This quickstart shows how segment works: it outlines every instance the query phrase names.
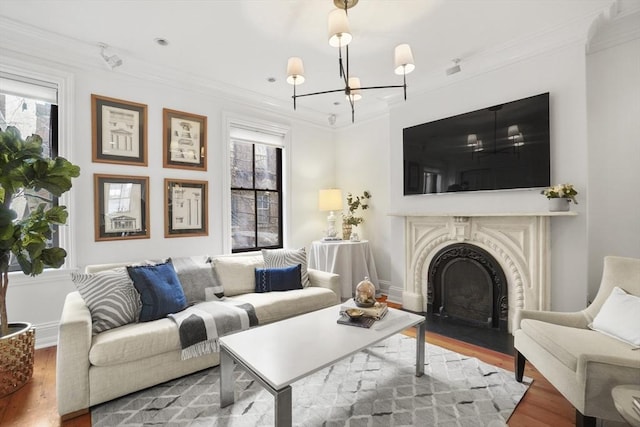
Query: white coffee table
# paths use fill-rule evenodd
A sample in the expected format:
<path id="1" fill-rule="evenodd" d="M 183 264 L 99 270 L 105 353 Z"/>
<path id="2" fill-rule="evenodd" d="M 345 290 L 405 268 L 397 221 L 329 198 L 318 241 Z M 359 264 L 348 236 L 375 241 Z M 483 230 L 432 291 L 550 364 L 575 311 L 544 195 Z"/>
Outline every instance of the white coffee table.
<path id="1" fill-rule="evenodd" d="M 274 396 L 275 426 L 282 427 L 292 425 L 292 401 L 291 384 L 300 379 L 322 369 L 410 327 L 417 326 L 416 355 L 416 376 L 422 376 L 424 372 L 424 354 L 425 317 L 390 308 L 386 316 L 368 329 L 338 324 L 340 305 L 331 307 L 226 336 L 220 338 L 221 371 L 220 382 L 220 407 L 226 407 L 234 402 L 234 385 L 233 376 L 234 362 L 240 365 Z"/>

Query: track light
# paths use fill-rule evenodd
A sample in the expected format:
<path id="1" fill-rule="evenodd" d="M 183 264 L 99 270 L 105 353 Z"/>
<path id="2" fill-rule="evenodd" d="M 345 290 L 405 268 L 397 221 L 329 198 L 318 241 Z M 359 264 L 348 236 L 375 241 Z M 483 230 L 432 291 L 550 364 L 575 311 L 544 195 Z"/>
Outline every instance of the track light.
<path id="1" fill-rule="evenodd" d="M 451 75 L 457 73 L 461 71 L 460 62 L 461 60 L 458 58 L 456 58 L 452 60 L 452 65 L 446 69 L 446 75 Z"/>
<path id="2" fill-rule="evenodd" d="M 99 43 L 98 45 L 101 49 L 101 56 L 105 62 L 109 67 L 112 70 L 122 65 L 123 63 L 122 59 L 118 56 L 119 55 L 114 54 L 110 56 L 105 53 L 105 51 L 108 47 L 107 45 L 103 43 Z"/>

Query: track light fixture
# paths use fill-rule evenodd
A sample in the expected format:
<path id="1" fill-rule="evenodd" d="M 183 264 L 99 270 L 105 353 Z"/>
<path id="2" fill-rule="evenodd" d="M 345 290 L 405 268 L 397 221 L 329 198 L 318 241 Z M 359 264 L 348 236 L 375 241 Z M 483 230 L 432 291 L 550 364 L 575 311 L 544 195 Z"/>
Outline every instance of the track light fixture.
<path id="1" fill-rule="evenodd" d="M 351 75 L 349 65 L 349 44 L 352 40 L 348 19 L 348 10 L 357 4 L 359 0 L 333 0 L 334 5 L 338 8 L 331 11 L 328 18 L 329 40 L 330 45 L 338 48 L 339 77 L 344 81 L 344 88 L 303 94 L 297 94 L 296 87 L 305 81 L 303 61 L 298 57 L 290 57 L 287 64 L 287 82 L 293 86 L 293 105 L 295 110 L 297 105 L 296 100 L 301 97 L 340 92 L 344 92 L 351 107 L 351 118 L 353 124 L 355 113 L 355 101 L 362 99 L 362 91 L 373 89 L 402 88 L 404 92 L 404 97 L 406 101 L 406 75 L 415 69 L 412 52 L 409 44 L 400 44 L 395 49 L 395 74 L 403 76 L 403 85 L 368 86 L 362 87 L 359 78 Z M 345 57 L 343 60 L 343 47 L 345 51 Z"/>
<path id="2" fill-rule="evenodd" d="M 123 63 L 122 59 L 118 55 L 114 54 L 109 56 L 104 52 L 109 46 L 104 43 L 99 43 L 98 45 L 101 49 L 101 56 L 107 65 L 112 70 L 122 65 Z"/>

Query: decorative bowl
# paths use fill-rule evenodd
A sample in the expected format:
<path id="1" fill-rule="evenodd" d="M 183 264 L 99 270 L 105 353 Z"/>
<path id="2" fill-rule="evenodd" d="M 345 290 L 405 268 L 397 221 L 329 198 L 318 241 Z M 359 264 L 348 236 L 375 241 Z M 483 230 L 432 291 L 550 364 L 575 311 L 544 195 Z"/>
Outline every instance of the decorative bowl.
<path id="1" fill-rule="evenodd" d="M 346 310 L 345 311 L 346 315 L 352 319 L 357 319 L 363 316 L 364 312 L 362 310 L 355 308 L 350 308 Z"/>

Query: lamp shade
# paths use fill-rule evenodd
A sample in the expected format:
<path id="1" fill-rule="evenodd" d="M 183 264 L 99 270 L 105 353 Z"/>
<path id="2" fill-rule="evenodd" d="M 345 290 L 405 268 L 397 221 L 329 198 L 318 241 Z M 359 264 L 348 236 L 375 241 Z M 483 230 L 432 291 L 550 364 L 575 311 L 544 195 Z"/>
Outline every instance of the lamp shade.
<path id="1" fill-rule="evenodd" d="M 346 96 L 347 100 L 352 99 L 353 101 L 357 101 L 361 99 L 362 97 L 360 89 L 361 87 L 360 79 L 357 77 L 349 77 L 348 81 L 350 90 L 350 94 Z"/>
<path id="2" fill-rule="evenodd" d="M 508 138 L 514 139 L 520 132 L 518 126 L 519 125 L 512 125 L 508 127 Z"/>
<path id="3" fill-rule="evenodd" d="M 414 70 L 415 66 L 412 52 L 410 46 L 407 44 L 401 44 L 395 47 L 395 74 L 401 75 L 404 74 L 408 74 Z"/>
<path id="4" fill-rule="evenodd" d="M 467 138 L 467 146 L 474 146 L 476 145 L 478 140 L 477 138 L 477 134 L 469 134 Z"/>
<path id="5" fill-rule="evenodd" d="M 348 18 L 345 10 L 339 9 L 335 9 L 329 13 L 328 20 L 328 28 L 329 44 L 333 47 L 339 47 L 348 45 L 352 41 L 352 36 L 350 32 Z"/>
<path id="6" fill-rule="evenodd" d="M 304 81 L 304 68 L 303 63 L 301 58 L 297 57 L 292 57 L 288 59 L 287 68 L 287 81 L 289 84 L 296 85 L 302 84 Z"/>
<path id="7" fill-rule="evenodd" d="M 337 211 L 342 210 L 343 204 L 342 191 L 339 189 L 331 188 L 333 189 L 323 189 L 319 190 L 319 194 L 318 201 L 319 210 L 324 211 Z"/>

